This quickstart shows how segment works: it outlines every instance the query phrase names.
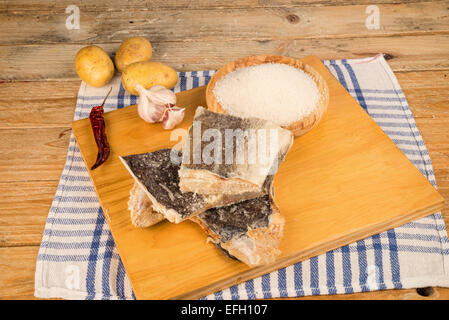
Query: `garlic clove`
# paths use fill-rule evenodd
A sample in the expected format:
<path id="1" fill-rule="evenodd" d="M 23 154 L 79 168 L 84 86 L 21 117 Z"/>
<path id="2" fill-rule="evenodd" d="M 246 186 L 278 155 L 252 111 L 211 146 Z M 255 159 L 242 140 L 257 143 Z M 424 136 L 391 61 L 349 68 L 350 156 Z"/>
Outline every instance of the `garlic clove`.
<path id="1" fill-rule="evenodd" d="M 185 111 L 185 108 L 181 108 L 174 106 L 168 106 L 165 110 L 162 119 L 162 126 L 163 128 L 168 130 L 172 129 L 183 120 Z"/>
<path id="2" fill-rule="evenodd" d="M 147 96 L 143 95 L 142 94 L 139 98 L 137 109 L 139 116 L 145 121 L 151 123 L 159 122 L 160 121 L 163 114 L 163 112 L 165 108 L 163 105 L 159 105 L 155 104 L 149 100 Z"/>
<path id="3" fill-rule="evenodd" d="M 156 104 L 160 104 L 165 105 L 169 104 L 176 105 L 176 94 L 172 91 L 160 85 L 155 85 L 148 90 L 148 96 L 150 100 L 151 101 Z"/>
<path id="4" fill-rule="evenodd" d="M 136 89 L 139 93 L 139 97 L 137 109 L 139 116 L 145 121 L 151 123 L 159 122 L 163 114 L 164 109 L 165 109 L 164 105 L 156 104 L 150 100 L 148 96 L 148 91 L 144 87 L 140 85 L 136 85 Z"/>

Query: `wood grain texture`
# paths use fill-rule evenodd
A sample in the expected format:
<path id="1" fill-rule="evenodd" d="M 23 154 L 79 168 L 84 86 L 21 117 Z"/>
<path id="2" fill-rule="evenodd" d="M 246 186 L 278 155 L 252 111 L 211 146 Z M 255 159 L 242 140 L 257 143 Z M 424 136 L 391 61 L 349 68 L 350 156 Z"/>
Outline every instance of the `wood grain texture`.
<path id="1" fill-rule="evenodd" d="M 75 43 L 110 42 L 119 42 L 129 37 L 138 35 L 146 37 L 151 41 L 187 41 L 204 42 L 222 40 L 258 40 L 324 38 L 340 38 L 372 36 L 391 36 L 430 33 L 449 33 L 449 19 L 446 1 L 402 4 L 378 4 L 382 19 L 382 27 L 377 30 L 366 29 L 366 5 L 280 7 L 233 9 L 224 8 L 207 10 L 175 9 L 148 10 L 92 11 L 84 11 L 80 13 L 80 29 L 70 33 L 65 27 L 67 16 L 64 8 L 54 8 L 50 11 L 27 11 L 13 10 L 6 12 L 0 12 L 0 41 L 3 45 L 56 43 L 65 42 Z M 21 24 L 22 20 L 28 23 Z"/>
<path id="2" fill-rule="evenodd" d="M 449 124 L 449 118 L 438 118 L 434 119 L 430 118 L 416 118 L 417 125 L 422 134 L 423 138 L 426 143 L 427 148 L 431 157 L 438 188 L 439 192 L 447 199 L 449 200 Z M 444 218 L 447 226 L 449 222 L 449 203 L 447 200 L 445 206 L 442 212 Z"/>
<path id="3" fill-rule="evenodd" d="M 32 82 L 25 81 L 4 83 L 0 84 L 0 129 L 11 128 L 54 128 L 58 127 L 65 128 L 69 128 L 71 124 L 76 103 L 77 95 L 81 81 L 77 79 L 72 81 L 54 81 Z M 32 130 L 28 133 L 32 134 Z"/>
<path id="4" fill-rule="evenodd" d="M 7 82 L 0 83 L 0 103 L 4 106 L 13 104 L 17 101 L 24 104 L 28 102 L 35 100 L 42 102 L 46 101 L 52 101 L 56 99 L 67 99 L 72 98 L 76 99 L 81 80 L 79 79 L 68 81 L 46 81 L 42 82 L 28 81 L 27 80 L 19 82 Z M 74 110 L 75 106 L 75 102 L 68 106 Z M 7 111 L 6 107 L 4 111 Z"/>
<path id="5" fill-rule="evenodd" d="M 25 247 L 5 248 L 0 248 L 0 299 L 32 299 L 34 294 L 34 275 L 37 256 L 39 247 L 35 246 L 29 246 Z"/>
<path id="6" fill-rule="evenodd" d="M 409 72 L 397 73 L 396 75 L 405 95 L 415 118 L 427 117 L 428 118 L 449 118 L 449 108 L 447 103 L 449 96 L 448 97 L 449 87 L 449 71 L 434 72 L 430 71 L 424 72 Z"/>
<path id="7" fill-rule="evenodd" d="M 66 43 L 72 39 L 82 39 L 83 33 L 66 30 L 63 24 L 64 10 L 71 0 L 4 0 L 0 6 L 2 27 L 15 28 L 9 23 L 15 20 L 17 37 L 0 41 L 0 105 L 1 111 L 0 128 L 14 130 L 0 130 L 0 149 L 16 156 L 5 159 L 0 172 L 11 180 L 1 183 L 3 205 L 0 218 L 5 227 L 0 229 L 0 246 L 31 245 L 39 244 L 45 219 L 53 197 L 51 187 L 56 185 L 60 175 L 52 167 L 63 168 L 68 142 L 67 136 L 61 148 L 53 148 L 58 134 L 73 118 L 74 103 L 66 107 L 76 95 L 79 85 L 73 66 L 74 54 L 83 46 Z M 283 39 L 285 31 L 263 34 L 251 29 L 248 34 L 236 35 L 246 40 L 230 39 L 228 30 L 217 30 L 217 40 L 213 40 L 215 21 L 209 19 L 204 29 L 210 40 L 202 40 L 202 34 L 188 36 L 196 41 L 173 41 L 169 30 L 163 30 L 168 37 L 156 42 L 149 36 L 155 48 L 155 59 L 166 62 L 180 71 L 215 69 L 236 58 L 254 54 L 276 54 L 297 57 L 313 54 L 332 59 L 365 57 L 382 52 L 388 53 L 389 63 L 399 80 L 408 100 L 430 153 L 440 191 L 449 202 L 449 158 L 444 150 L 449 143 L 446 133 L 449 123 L 447 116 L 449 93 L 446 89 L 449 64 L 449 40 L 440 24 L 447 20 L 433 21 L 413 20 L 405 18 L 406 23 L 400 22 L 395 28 L 372 33 L 363 28 L 351 30 L 340 36 L 351 37 L 334 39 L 332 31 L 328 36 L 321 30 L 330 30 L 333 26 L 327 19 L 313 22 L 325 28 L 315 29 L 318 33 L 305 35 L 311 39 L 301 39 L 302 34 L 294 38 Z M 430 1 L 358 0 L 248 0 L 224 1 L 158 0 L 153 1 L 133 0 L 126 1 L 114 0 L 97 1 L 88 0 L 76 3 L 82 12 L 91 11 L 90 18 L 108 11 L 128 11 L 126 14 L 109 14 L 118 20 L 108 23 L 120 27 L 112 30 L 104 29 L 105 24 L 99 24 L 100 33 L 91 36 L 104 39 L 96 42 L 113 53 L 119 46 L 118 39 L 126 35 L 116 34 L 111 41 L 103 40 L 120 29 L 135 32 L 146 23 L 138 20 L 139 27 L 134 30 L 129 18 L 136 11 L 140 11 L 140 17 L 150 10 L 154 16 L 159 12 L 174 12 L 185 9 L 195 11 L 230 9 L 243 9 L 248 15 L 246 26 L 264 23 L 263 18 L 269 16 L 271 23 L 276 16 L 284 23 L 288 20 L 293 22 L 289 29 L 304 24 L 304 20 L 297 22 L 296 11 L 290 11 L 290 7 L 328 6 L 331 11 L 336 5 L 341 13 L 343 6 L 361 5 L 424 2 L 428 10 L 423 15 L 430 20 L 440 15 L 442 6 L 448 1 L 440 1 L 434 15 Z M 38 247 L 7 247 L 0 249 L 0 297 L 33 299 L 35 260 Z M 415 289 L 383 291 L 348 295 L 305 297 L 310 299 L 449 299 L 449 289 L 434 288 L 434 293 L 429 297 L 418 296 Z M 19 157 L 23 142 L 33 143 L 33 148 L 24 154 L 34 162 L 41 157 L 42 173 L 27 169 L 27 163 Z M 38 41 L 51 40 L 53 44 L 31 45 L 7 45 L 20 39 L 29 43 L 29 31 L 37 25 Z M 178 30 L 177 15 L 166 17 L 168 29 Z M 32 201 L 16 203 L 23 192 L 28 192 L 37 205 L 33 206 Z M 188 23 L 188 30 L 198 30 L 194 14 Z M 248 35 L 263 37 L 275 33 L 274 37 L 263 40 L 249 40 Z M 400 30 L 414 35 L 391 36 L 391 32 Z M 447 225 L 449 222 L 449 205 L 442 213 Z M 46 19 L 49 25 L 39 24 L 38 19 Z M 233 10 L 228 10 L 225 19 L 229 19 Z M 53 113 L 55 104 L 60 106 L 57 113 Z M 48 31 L 60 27 L 54 35 Z M 389 19 L 399 14 L 389 13 Z M 21 81 L 14 83 L 1 83 L 5 81 Z M 22 107 L 26 116 L 20 117 Z M 432 25 L 438 26 L 435 35 Z M 340 20 L 336 27 L 344 27 Z M 273 12 L 259 13 L 274 8 Z M 428 119 L 422 122 L 417 119 L 424 117 Z M 384 12 L 381 8 L 381 26 Z M 14 219 L 15 212 L 20 219 Z M 362 13 L 360 20 L 367 16 Z M 12 214 L 4 214 L 8 209 Z M 337 18 L 332 16 L 330 22 Z"/>
<path id="8" fill-rule="evenodd" d="M 237 0 L 233 1 L 211 0 L 154 0 L 150 1 L 144 0 L 127 0 L 126 2 L 115 0 L 105 0 L 100 2 L 95 0 L 84 0 L 76 4 L 82 11 L 106 11 L 141 10 L 176 9 L 194 9 L 196 10 L 228 8 L 249 8 L 291 7 L 309 5 L 324 6 L 364 4 L 368 5 L 373 4 L 387 4 L 404 3 L 427 2 L 429 0 L 408 0 L 404 1 L 396 0 L 278 0 L 274 1 L 266 0 Z M 74 4 L 73 0 L 53 0 L 43 2 L 39 0 L 3 0 L 4 6 L 0 11 L 8 12 L 21 10 L 40 11 L 50 11 L 56 9 L 64 9 L 68 6 Z"/>
<path id="9" fill-rule="evenodd" d="M 70 134 L 70 128 L 36 128 L 31 131 L 24 129 L 0 129 L 0 155 L 0 171 L 3 182 L 25 181 L 46 180 L 59 180 L 64 164 L 66 157 Z"/>
<path id="10" fill-rule="evenodd" d="M 204 244 L 205 238 L 199 227 L 189 221 L 178 225 L 164 223 L 145 229 L 137 229 L 132 226 L 127 208 L 127 201 L 133 180 L 119 160 L 118 156 L 152 151 L 171 146 L 178 142 L 169 139 L 170 132 L 161 130 L 160 124 L 148 125 L 138 117 L 135 106 L 106 113 L 105 120 L 109 123 L 107 133 L 112 152 L 108 161 L 94 171 L 89 171 L 111 231 L 137 298 L 141 299 L 196 298 L 308 258 L 438 211 L 443 205 L 443 199 L 422 175 L 344 89 L 315 56 L 301 60 L 319 72 L 328 84 L 330 92 L 329 111 L 316 128 L 305 135 L 297 138 L 275 177 L 274 184 L 277 205 L 287 222 L 280 247 L 282 255 L 272 264 L 251 268 L 239 262 L 227 259 L 212 247 Z M 96 157 L 97 149 L 93 140 L 89 120 L 85 119 L 73 123 L 73 129 L 86 163 L 93 163 Z M 204 87 L 178 93 L 178 103 L 187 107 L 186 116 L 179 128 L 187 128 L 190 124 L 196 105 L 204 105 Z M 185 263 L 194 260 L 195 264 Z"/>
<path id="11" fill-rule="evenodd" d="M 0 102 L 0 129 L 12 128 L 34 128 L 38 127 L 57 128 L 67 129 L 70 125 L 70 121 L 67 115 L 72 114 L 73 116 L 73 107 L 76 103 L 76 97 L 74 98 L 50 99 L 45 99 L 19 100 L 21 99 L 14 100 L 13 104 Z"/>
<path id="12" fill-rule="evenodd" d="M 52 181 L 9 182 L 0 182 L 0 194 L 2 194 L 2 200 L 0 203 L 0 247 L 27 246 L 34 245 L 39 247 L 45 223 L 59 180 Z"/>
<path id="13" fill-rule="evenodd" d="M 307 55 L 316 55 L 323 59 L 358 58 L 370 56 L 383 52 L 388 55 L 388 62 L 394 71 L 445 70 L 449 70 L 449 35 L 427 35 L 425 36 L 413 36 L 376 38 L 323 39 L 301 40 L 294 39 L 258 41 L 254 40 L 236 41 L 180 42 L 152 42 L 154 61 L 166 62 L 178 71 L 186 71 L 216 69 L 233 60 L 249 55 L 272 54 L 294 57 L 303 57 Z M 78 80 L 74 67 L 74 56 L 84 46 L 79 44 L 58 44 L 55 51 L 55 45 L 38 45 L 0 46 L 0 81 L 35 80 L 41 81 L 54 80 Z M 112 56 L 119 47 L 119 43 L 98 44 Z"/>

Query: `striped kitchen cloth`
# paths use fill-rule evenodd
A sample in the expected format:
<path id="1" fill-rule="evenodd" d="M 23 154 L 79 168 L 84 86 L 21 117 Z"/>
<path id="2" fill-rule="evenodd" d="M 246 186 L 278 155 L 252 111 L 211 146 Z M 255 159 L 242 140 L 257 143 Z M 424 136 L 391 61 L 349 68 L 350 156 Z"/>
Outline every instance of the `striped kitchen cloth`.
<path id="1" fill-rule="evenodd" d="M 444 222 L 441 213 L 432 215 L 271 273 L 210 295 L 203 299 L 247 299 L 361 292 L 375 290 L 435 286 L 449 286 L 449 243 Z M 44 298 L 55 297 L 70 299 L 135 299 L 134 294 L 100 206 L 76 142 L 72 133 L 65 166 L 47 220 L 37 261 L 35 277 L 35 296 Z M 404 95 L 392 71 L 381 54 L 370 58 L 351 60 L 329 60 L 323 62 L 332 73 L 435 187 L 436 183 L 429 156 Z M 100 104 L 110 86 L 97 89 L 82 83 L 79 90 L 74 120 L 88 117 L 91 107 Z M 137 98 L 126 93 L 120 83 L 120 77 L 115 77 L 112 82 L 113 90 L 105 106 L 105 110 L 109 111 L 137 103 Z M 214 71 L 179 72 L 179 81 L 174 91 L 181 91 L 207 84 Z"/>

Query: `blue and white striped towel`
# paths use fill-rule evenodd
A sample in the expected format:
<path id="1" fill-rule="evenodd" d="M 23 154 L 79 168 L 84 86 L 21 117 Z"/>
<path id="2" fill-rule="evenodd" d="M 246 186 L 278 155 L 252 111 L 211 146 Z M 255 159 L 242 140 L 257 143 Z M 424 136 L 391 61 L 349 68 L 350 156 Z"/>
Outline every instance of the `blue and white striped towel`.
<path id="1" fill-rule="evenodd" d="M 282 269 L 205 297 L 205 299 L 246 299 L 360 292 L 381 289 L 422 287 L 427 286 L 449 286 L 449 243 L 444 222 L 440 213 L 432 215 Z M 37 262 L 35 278 L 35 296 L 40 297 L 60 297 L 70 299 L 133 299 L 134 295 L 107 224 L 105 220 L 76 142 L 72 134 L 66 163 L 46 224 Z M 404 95 L 393 73 L 381 54 L 371 58 L 352 60 L 334 60 L 324 61 L 325 65 L 435 187 L 436 183 L 429 156 Z M 109 87 L 96 89 L 82 83 L 79 91 L 74 120 L 88 117 L 91 107 L 100 104 Z M 106 112 L 136 103 L 136 97 L 128 95 L 120 84 L 120 77 L 115 77 L 112 82 L 113 91 L 105 106 Z M 207 84 L 213 71 L 181 72 L 175 91 L 181 91 Z"/>

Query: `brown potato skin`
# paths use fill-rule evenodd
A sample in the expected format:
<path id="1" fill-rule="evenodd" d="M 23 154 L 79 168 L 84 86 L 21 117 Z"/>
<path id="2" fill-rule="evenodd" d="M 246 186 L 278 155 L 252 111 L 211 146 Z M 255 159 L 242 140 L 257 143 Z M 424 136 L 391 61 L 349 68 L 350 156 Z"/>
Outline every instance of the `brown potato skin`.
<path id="1" fill-rule="evenodd" d="M 142 37 L 133 37 L 123 41 L 120 46 L 116 53 L 115 60 L 115 66 L 119 72 L 123 72 L 127 66 L 135 62 L 146 61 L 150 59 L 152 55 L 152 47 L 150 42 L 146 39 Z"/>
<path id="2" fill-rule="evenodd" d="M 161 85 L 169 89 L 173 88 L 178 81 L 178 76 L 176 71 L 172 68 L 164 63 L 151 61 L 146 61 L 142 62 L 136 62 L 129 65 L 122 74 L 122 83 L 124 88 L 132 95 L 138 95 L 138 93 L 133 86 L 138 83 L 147 89 L 155 85 Z"/>
<path id="3" fill-rule="evenodd" d="M 91 46 L 87 46 L 78 51 L 75 58 L 75 68 L 77 73 L 82 80 L 93 87 L 102 87 L 110 81 L 114 74 L 115 70 L 113 62 L 107 53 L 101 48 L 92 44 Z"/>

